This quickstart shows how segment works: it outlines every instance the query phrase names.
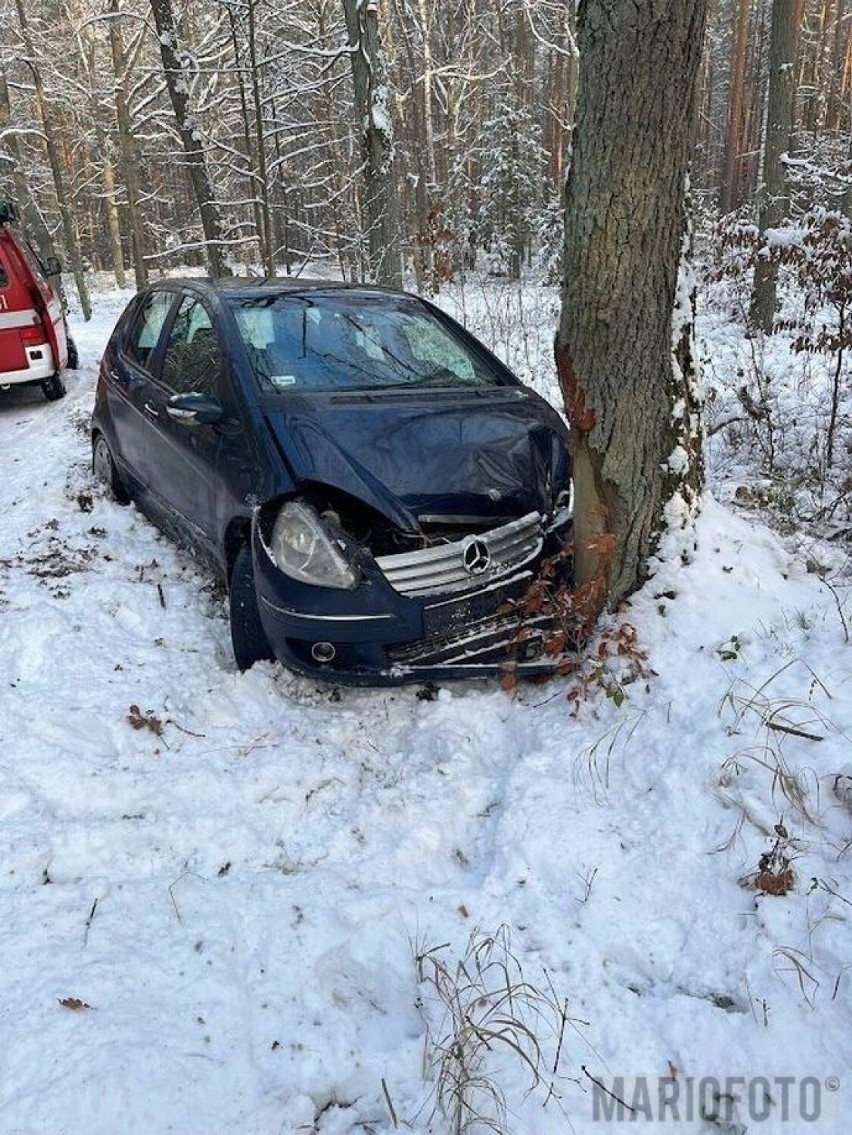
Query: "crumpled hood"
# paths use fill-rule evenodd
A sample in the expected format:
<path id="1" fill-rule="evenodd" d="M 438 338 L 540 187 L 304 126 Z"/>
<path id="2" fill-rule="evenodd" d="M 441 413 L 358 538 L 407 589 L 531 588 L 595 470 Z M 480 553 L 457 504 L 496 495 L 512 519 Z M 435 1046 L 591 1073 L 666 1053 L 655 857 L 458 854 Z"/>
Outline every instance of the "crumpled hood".
<path id="1" fill-rule="evenodd" d="M 567 430 L 555 411 L 530 390 L 492 387 L 482 393 L 434 391 L 422 394 L 329 395 L 295 401 L 288 409 L 268 407 L 266 416 L 297 482 L 311 481 L 334 486 L 374 506 L 396 524 L 411 528 L 423 514 L 493 517 L 521 516 L 535 509 L 546 515 L 568 478 Z"/>

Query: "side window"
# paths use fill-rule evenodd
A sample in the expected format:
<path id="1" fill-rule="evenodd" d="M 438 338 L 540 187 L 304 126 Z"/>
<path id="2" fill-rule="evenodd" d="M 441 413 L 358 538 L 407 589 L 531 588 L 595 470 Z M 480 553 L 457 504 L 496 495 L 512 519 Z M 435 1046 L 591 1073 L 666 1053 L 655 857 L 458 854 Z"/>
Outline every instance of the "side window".
<path id="1" fill-rule="evenodd" d="M 176 393 L 200 393 L 216 396 L 222 361 L 216 333 L 207 309 L 198 301 L 188 296 L 183 299 L 171 329 L 163 361 L 162 382 Z"/>
<path id="2" fill-rule="evenodd" d="M 150 357 L 156 346 L 162 329 L 172 305 L 174 294 L 167 292 L 152 292 L 147 298 L 137 316 L 127 346 L 127 352 L 138 363 L 147 369 L 149 365 Z"/>

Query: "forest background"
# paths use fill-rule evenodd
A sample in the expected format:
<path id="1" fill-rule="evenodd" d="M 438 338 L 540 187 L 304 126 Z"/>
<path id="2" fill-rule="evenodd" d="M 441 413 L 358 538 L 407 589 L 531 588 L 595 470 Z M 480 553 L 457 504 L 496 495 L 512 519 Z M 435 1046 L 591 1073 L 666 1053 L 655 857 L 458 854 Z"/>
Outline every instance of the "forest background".
<path id="1" fill-rule="evenodd" d="M 563 188 L 570 151 L 578 72 L 574 5 L 555 0 L 450 0 L 368 0 L 207 0 L 3 0 L 3 42 L 0 57 L 0 180 L 18 199 L 36 241 L 57 243 L 71 270 L 114 270 L 118 283 L 188 264 L 295 273 L 324 263 L 348 280 L 375 277 L 430 293 L 476 269 L 511 280 L 530 273 L 555 283 L 562 240 Z M 772 3 L 768 0 L 712 0 L 701 70 L 692 184 L 699 226 L 724 214 L 754 210 L 761 179 Z M 815 203 L 848 207 L 852 102 L 852 7 L 847 0 L 791 0 L 788 7 L 798 33 L 794 127 L 788 170 L 800 188 L 793 207 L 800 213 Z M 209 216 L 199 210 L 199 171 L 207 180 Z M 377 223 L 376 195 L 391 203 Z M 358 74 L 357 58 L 370 60 L 369 74 Z"/>

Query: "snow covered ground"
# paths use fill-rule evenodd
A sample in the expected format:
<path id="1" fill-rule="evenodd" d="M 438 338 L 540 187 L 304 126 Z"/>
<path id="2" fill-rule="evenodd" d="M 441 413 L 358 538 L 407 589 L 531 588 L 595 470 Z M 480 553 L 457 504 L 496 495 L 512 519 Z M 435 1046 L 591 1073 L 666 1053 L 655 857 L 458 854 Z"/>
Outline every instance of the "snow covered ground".
<path id="1" fill-rule="evenodd" d="M 240 676 L 231 662 L 223 599 L 203 571 L 164 540 L 136 510 L 111 503 L 91 480 L 87 429 L 99 353 L 125 297 L 101 292 L 92 323 L 73 326 L 83 360 L 64 401 L 46 405 L 39 394 L 0 394 L 0 1132 L 264 1135 L 475 1131 L 477 1113 L 513 1135 L 659 1130 L 842 1135 L 852 1103 L 852 666 L 848 580 L 839 553 L 790 544 L 707 498 L 691 562 L 666 564 L 625 613 L 655 674 L 622 687 L 617 669 L 594 683 L 574 716 L 561 683 L 524 687 L 510 696 L 488 685 L 372 692 L 324 688 L 265 663 Z M 553 318 L 541 313 L 541 342 L 549 345 Z"/>

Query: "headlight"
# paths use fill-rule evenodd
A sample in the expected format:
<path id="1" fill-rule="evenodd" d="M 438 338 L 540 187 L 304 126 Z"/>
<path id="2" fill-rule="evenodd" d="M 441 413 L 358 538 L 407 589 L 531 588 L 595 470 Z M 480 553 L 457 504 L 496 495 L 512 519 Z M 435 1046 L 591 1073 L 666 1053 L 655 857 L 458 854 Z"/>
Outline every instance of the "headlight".
<path id="1" fill-rule="evenodd" d="M 296 502 L 289 502 L 282 507 L 272 528 L 271 550 L 274 561 L 282 572 L 306 584 L 353 590 L 359 581 L 356 574 L 326 531 L 319 517 L 309 506 Z"/>

